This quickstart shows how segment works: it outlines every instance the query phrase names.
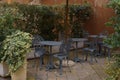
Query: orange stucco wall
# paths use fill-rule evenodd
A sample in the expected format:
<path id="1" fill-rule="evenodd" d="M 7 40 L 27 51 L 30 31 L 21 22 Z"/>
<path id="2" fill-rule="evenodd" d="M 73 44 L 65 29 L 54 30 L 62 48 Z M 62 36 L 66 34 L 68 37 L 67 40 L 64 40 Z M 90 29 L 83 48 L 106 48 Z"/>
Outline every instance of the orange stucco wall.
<path id="1" fill-rule="evenodd" d="M 91 5 L 93 9 L 93 14 L 90 20 L 88 21 L 87 22 L 84 27 L 85 27 L 86 31 L 87 29 L 89 33 L 93 34 L 97 34 L 103 31 L 104 30 L 109 30 L 110 33 L 113 32 L 113 29 L 109 27 L 106 27 L 105 24 L 109 19 L 110 17 L 114 15 L 113 11 L 112 10 L 107 8 L 106 5 L 108 1 L 109 0 L 87 0 Z M 56 5 L 61 4 L 65 4 L 66 0 L 38 0 L 38 1 L 42 3 L 40 4 L 51 5 L 55 5 L 58 4 Z M 75 3 L 80 4 L 85 0 L 69 0 L 69 4 L 74 4 Z M 9 2 L 12 1 L 17 1 L 22 3 L 26 3 L 31 1 L 33 0 L 8 0 Z M 37 1 L 37 0 L 34 0 L 34 2 Z"/>
<path id="2" fill-rule="evenodd" d="M 113 31 L 113 29 L 109 27 L 106 27 L 105 24 L 108 20 L 109 22 L 109 18 L 114 15 L 114 11 L 113 13 L 112 9 L 107 8 L 106 5 L 108 1 L 109 0 L 89 0 L 89 1 L 92 5 L 93 11 L 93 15 L 91 19 L 91 20 L 88 21 L 85 27 L 91 34 L 97 34 L 103 31 L 104 30 L 109 30 L 110 33 L 114 32 Z"/>

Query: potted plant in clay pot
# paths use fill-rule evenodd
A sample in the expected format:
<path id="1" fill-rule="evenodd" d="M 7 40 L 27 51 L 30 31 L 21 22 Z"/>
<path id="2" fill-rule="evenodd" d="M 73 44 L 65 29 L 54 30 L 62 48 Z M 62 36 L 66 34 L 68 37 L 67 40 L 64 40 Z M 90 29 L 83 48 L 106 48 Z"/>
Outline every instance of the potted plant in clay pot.
<path id="1" fill-rule="evenodd" d="M 22 13 L 20 13 L 18 8 L 12 5 L 11 6 L 7 4 L 0 4 L 0 76 L 3 76 L 4 77 L 9 74 L 11 75 L 12 80 L 26 80 L 26 66 L 27 68 L 26 61 L 26 52 L 27 54 L 30 50 L 31 42 L 31 37 L 29 33 L 23 32 L 17 29 L 21 28 L 18 26 L 24 27 L 21 25 L 17 25 L 16 22 L 18 23 L 17 21 L 23 20 L 24 18 Z"/>
<path id="2" fill-rule="evenodd" d="M 0 58 L 0 62 L 4 64 L 5 63 L 8 67 L 9 72 L 11 76 L 11 79 L 14 80 L 26 80 L 27 65 L 26 58 L 26 53 L 30 52 L 31 48 L 30 50 L 31 43 L 31 39 L 32 39 L 29 33 L 23 32 L 19 30 L 16 30 L 16 31 L 12 33 L 13 34 L 7 36 L 5 40 L 1 43 Z"/>

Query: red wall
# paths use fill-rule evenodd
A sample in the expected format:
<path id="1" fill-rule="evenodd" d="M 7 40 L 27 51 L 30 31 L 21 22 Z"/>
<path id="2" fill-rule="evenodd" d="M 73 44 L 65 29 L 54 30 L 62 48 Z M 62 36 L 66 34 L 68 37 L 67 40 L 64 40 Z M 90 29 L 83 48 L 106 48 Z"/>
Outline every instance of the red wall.
<path id="1" fill-rule="evenodd" d="M 109 0 L 87 0 L 91 5 L 93 9 L 93 14 L 91 18 L 89 19 L 91 20 L 88 20 L 84 27 L 85 27 L 86 31 L 87 29 L 89 33 L 93 34 L 97 34 L 103 31 L 104 30 L 109 30 L 110 33 L 113 32 L 113 29 L 109 27 L 106 27 L 105 24 L 109 19 L 114 14 L 112 10 L 107 8 L 106 5 L 108 1 Z M 50 5 L 56 5 L 57 3 L 57 5 L 61 4 L 65 4 L 66 2 L 66 0 L 42 0 L 38 2 L 41 2 L 41 4 Z M 80 4 L 85 0 L 69 0 L 69 4 L 74 4 L 75 3 Z M 18 1 L 22 3 L 24 3 L 32 1 L 33 0 L 15 0 L 13 1 Z M 9 1 L 11 0 L 7 0 Z"/>

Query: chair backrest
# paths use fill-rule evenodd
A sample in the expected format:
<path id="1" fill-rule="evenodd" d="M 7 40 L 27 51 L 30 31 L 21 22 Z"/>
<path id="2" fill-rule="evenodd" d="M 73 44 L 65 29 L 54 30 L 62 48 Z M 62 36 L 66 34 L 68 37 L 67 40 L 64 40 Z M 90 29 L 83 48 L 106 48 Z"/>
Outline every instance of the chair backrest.
<path id="1" fill-rule="evenodd" d="M 85 31 L 83 33 L 83 37 L 86 38 L 88 38 L 89 34 L 89 32 Z"/>
<path id="2" fill-rule="evenodd" d="M 90 48 L 97 48 L 98 44 L 98 37 L 93 38 L 90 42 Z"/>
<path id="3" fill-rule="evenodd" d="M 65 44 L 63 43 L 60 45 L 59 52 L 64 53 L 65 49 Z"/>
<path id="4" fill-rule="evenodd" d="M 106 30 L 102 32 L 98 35 L 101 35 L 108 36 L 109 32 L 108 34 L 108 30 L 107 32 Z"/>
<path id="5" fill-rule="evenodd" d="M 32 45 L 34 46 L 34 45 L 39 43 L 40 41 L 44 41 L 43 37 L 42 37 L 39 35 L 33 35 Z"/>
<path id="6" fill-rule="evenodd" d="M 66 49 L 69 54 L 69 52 L 72 46 L 72 41 L 73 43 L 72 39 L 68 39 L 66 45 Z"/>
<path id="7" fill-rule="evenodd" d="M 63 54 L 67 54 L 69 57 L 69 53 L 72 45 L 72 39 L 68 39 L 66 42 L 62 42 L 61 47 L 60 45 L 59 51 L 63 53 Z"/>

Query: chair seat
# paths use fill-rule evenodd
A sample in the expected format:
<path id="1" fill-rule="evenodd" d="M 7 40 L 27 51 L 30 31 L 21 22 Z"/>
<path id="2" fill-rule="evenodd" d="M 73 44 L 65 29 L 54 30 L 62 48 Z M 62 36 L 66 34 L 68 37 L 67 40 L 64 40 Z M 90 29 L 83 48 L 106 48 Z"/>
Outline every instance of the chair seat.
<path id="1" fill-rule="evenodd" d="M 111 50 L 112 46 L 105 44 L 103 44 L 102 47 L 110 48 Z"/>
<path id="2" fill-rule="evenodd" d="M 41 56 L 45 54 L 46 52 L 44 48 L 35 48 L 35 54 Z"/>
<path id="3" fill-rule="evenodd" d="M 75 64 L 76 63 L 71 60 L 67 61 L 69 60 L 63 60 L 62 65 L 62 67 L 68 67 L 68 65 L 71 67 L 75 65 Z M 56 66 L 59 66 L 60 65 L 59 61 L 57 61 L 55 62 Z"/>
<path id="4" fill-rule="evenodd" d="M 59 53 L 59 54 L 52 55 L 55 57 L 61 60 L 65 58 L 66 58 L 66 54 Z"/>
<path id="5" fill-rule="evenodd" d="M 96 50 L 93 48 L 83 48 L 84 51 L 88 51 L 93 52 Z"/>

